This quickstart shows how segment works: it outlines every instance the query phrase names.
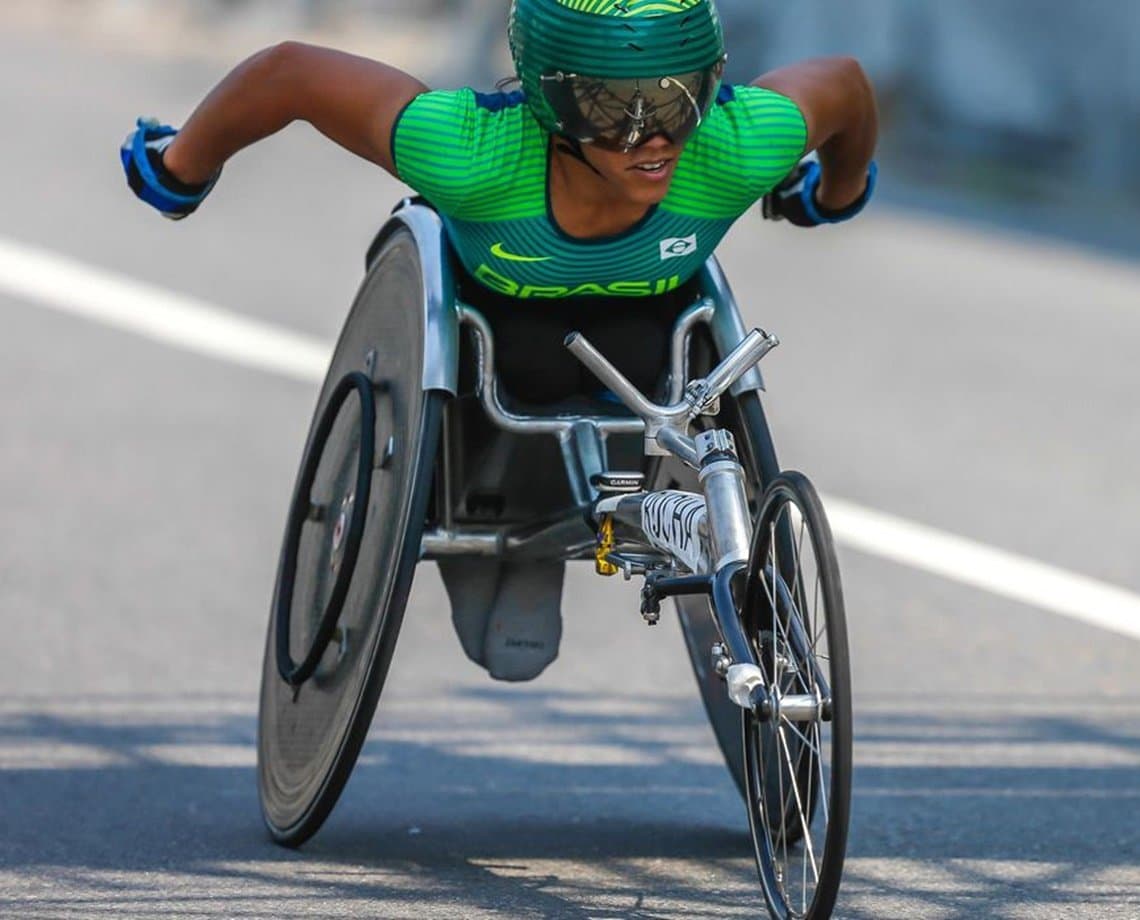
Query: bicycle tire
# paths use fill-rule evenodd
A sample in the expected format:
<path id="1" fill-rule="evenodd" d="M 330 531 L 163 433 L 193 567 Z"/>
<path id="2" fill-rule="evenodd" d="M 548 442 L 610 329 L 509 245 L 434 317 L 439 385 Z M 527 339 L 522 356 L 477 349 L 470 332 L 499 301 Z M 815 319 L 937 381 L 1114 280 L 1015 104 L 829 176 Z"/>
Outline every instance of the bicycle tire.
<path id="1" fill-rule="evenodd" d="M 820 499 L 806 476 L 784 471 L 765 490 L 751 549 L 741 615 L 777 712 L 767 722 L 751 711 L 744 711 L 741 722 L 748 813 L 758 874 L 772 917 L 824 920 L 832 915 L 841 880 L 850 815 L 852 756 L 850 668 L 842 587 L 831 532 Z M 780 707 L 791 710 L 791 697 L 823 700 L 815 716 L 786 716 Z M 786 551 L 785 531 L 792 533 L 791 559 Z"/>
<path id="2" fill-rule="evenodd" d="M 341 794 L 367 735 L 391 662 L 419 554 L 441 426 L 443 392 L 423 390 L 422 274 L 416 244 L 409 230 L 395 230 L 373 260 L 342 330 L 318 401 L 291 504 L 274 593 L 263 666 L 258 729 L 258 781 L 263 820 L 273 840 L 286 846 L 299 846 L 321 827 Z M 329 408 L 338 391 L 343 397 L 345 379 L 363 374 L 374 383 L 372 440 L 375 446 L 368 501 L 345 592 L 338 528 L 360 516 L 354 502 L 365 437 L 361 433 L 364 400 L 342 399 L 339 407 Z M 287 680 L 281 664 L 305 655 L 339 591 L 340 606 L 334 641 L 327 645 L 313 674 L 304 682 Z M 280 639 L 277 626 L 282 615 L 290 620 L 290 634 Z M 279 610 L 285 588 L 294 595 L 289 611 Z"/>

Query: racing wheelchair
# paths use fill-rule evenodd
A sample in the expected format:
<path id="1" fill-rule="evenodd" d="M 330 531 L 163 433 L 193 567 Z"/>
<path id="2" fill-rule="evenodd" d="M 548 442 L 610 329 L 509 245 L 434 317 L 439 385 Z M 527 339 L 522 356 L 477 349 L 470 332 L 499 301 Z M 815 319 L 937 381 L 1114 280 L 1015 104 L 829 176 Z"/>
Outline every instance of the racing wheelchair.
<path id="1" fill-rule="evenodd" d="M 421 203 L 405 199 L 383 227 L 367 253 L 367 272 L 338 341 L 319 397 L 290 505 L 277 574 L 262 675 L 258 735 L 258 777 L 263 818 L 276 842 L 297 847 L 318 830 L 336 802 L 362 747 L 388 671 L 417 562 L 434 559 L 460 573 L 498 562 L 555 573 L 557 606 L 564 562 L 586 559 L 603 575 L 643 578 L 640 614 L 652 625 L 667 597 L 675 604 L 698 687 L 724 759 L 746 803 L 762 892 L 772 917 L 827 918 L 836 901 L 846 848 L 851 778 L 850 680 L 843 598 L 830 531 L 820 500 L 805 476 L 779 469 L 760 398 L 764 385 L 757 363 L 778 341 L 760 329 L 747 332 L 716 259 L 701 269 L 693 301 L 670 319 L 668 357 L 654 401 L 631 384 L 583 335 L 572 331 L 564 344 L 605 387 L 605 398 L 531 411 L 502 391 L 496 370 L 495 335 L 484 314 L 458 297 L 456 265 L 438 214 Z M 523 457 L 528 476 L 507 475 L 507 456 Z"/>

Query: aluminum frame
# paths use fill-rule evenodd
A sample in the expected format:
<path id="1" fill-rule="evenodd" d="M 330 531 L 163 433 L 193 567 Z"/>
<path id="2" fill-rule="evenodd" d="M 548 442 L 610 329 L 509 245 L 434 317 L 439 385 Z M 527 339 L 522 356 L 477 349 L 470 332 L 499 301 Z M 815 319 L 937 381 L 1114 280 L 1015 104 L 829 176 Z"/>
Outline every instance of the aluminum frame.
<path id="1" fill-rule="evenodd" d="M 445 229 L 439 216 L 433 209 L 406 197 L 398 205 L 369 248 L 368 261 L 377 252 L 386 238 L 400 226 L 407 227 L 412 234 L 420 257 L 424 295 L 423 308 L 425 353 L 422 385 L 425 390 L 437 389 L 456 395 L 458 387 L 460 305 L 456 300 L 454 279 Z M 715 256 L 710 256 L 699 272 L 702 297 L 681 316 L 687 333 L 699 323 L 706 324 L 720 354 L 728 354 L 745 336 L 746 328 L 726 277 Z M 688 340 L 674 338 L 671 364 L 675 389 L 670 392 L 671 403 L 681 398 L 675 381 L 687 379 Z M 749 391 L 765 389 L 759 368 L 753 368 L 744 374 L 728 391 L 733 396 Z"/>
<path id="2" fill-rule="evenodd" d="M 549 434 L 558 438 L 575 508 L 568 510 L 565 519 L 511 527 L 455 527 L 448 506 L 442 526 L 423 534 L 420 558 L 462 555 L 579 559 L 589 558 L 593 537 L 581 520 L 580 509 L 598 498 L 590 476 L 607 468 L 606 439 L 611 434 L 644 433 L 649 451 L 661 455 L 675 453 L 691 466 L 698 464 L 695 446 L 681 431 L 694 405 L 693 394 L 686 393 L 692 332 L 704 323 L 721 355 L 729 354 L 746 338 L 743 320 L 719 263 L 711 256 L 699 272 L 702 295 L 675 321 L 670 348 L 669 417 L 658 414 L 648 424 L 640 418 L 569 415 L 549 417 L 528 416 L 509 411 L 499 398 L 494 358 L 494 339 L 489 324 L 476 309 L 457 300 L 446 229 L 434 210 L 409 198 L 400 202 L 369 248 L 369 261 L 393 231 L 405 226 L 412 234 L 419 254 L 423 295 L 424 362 L 421 387 L 457 395 L 461 325 L 469 325 L 475 334 L 478 362 L 478 397 L 491 422 L 504 430 L 521 434 Z M 736 395 L 765 386 L 757 368 L 751 368 L 732 383 L 727 392 Z M 444 491 L 449 504 L 453 485 L 449 469 L 444 469 Z M 702 406 L 716 410 L 710 398 Z"/>

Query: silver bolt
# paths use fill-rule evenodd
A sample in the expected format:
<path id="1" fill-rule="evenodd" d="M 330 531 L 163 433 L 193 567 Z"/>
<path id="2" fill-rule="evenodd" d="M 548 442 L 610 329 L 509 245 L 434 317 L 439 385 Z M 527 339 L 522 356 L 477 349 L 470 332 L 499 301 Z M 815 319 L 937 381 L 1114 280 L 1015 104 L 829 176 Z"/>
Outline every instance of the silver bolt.
<path id="1" fill-rule="evenodd" d="M 396 440 L 393 434 L 386 441 L 377 464 L 378 468 L 383 469 L 387 468 L 394 457 L 396 450 Z"/>

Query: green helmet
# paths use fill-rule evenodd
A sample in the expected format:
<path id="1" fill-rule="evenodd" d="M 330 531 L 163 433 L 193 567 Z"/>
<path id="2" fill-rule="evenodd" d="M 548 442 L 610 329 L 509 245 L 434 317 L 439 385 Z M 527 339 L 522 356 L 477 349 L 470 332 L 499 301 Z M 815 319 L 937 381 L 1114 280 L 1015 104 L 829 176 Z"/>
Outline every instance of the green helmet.
<path id="1" fill-rule="evenodd" d="M 712 0 L 512 0 L 507 37 L 516 70 L 534 117 L 545 130 L 604 147 L 627 150 L 651 135 L 662 132 L 679 144 L 700 122 L 716 94 L 725 58 L 723 34 Z"/>

